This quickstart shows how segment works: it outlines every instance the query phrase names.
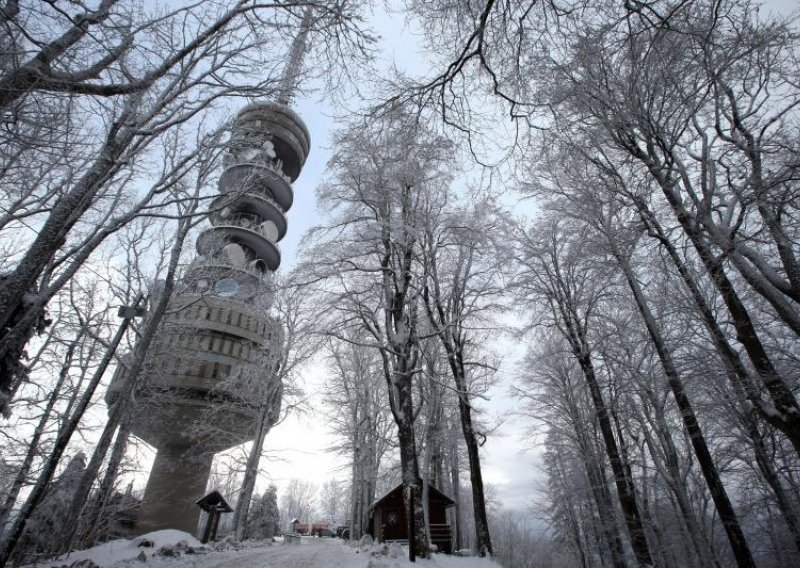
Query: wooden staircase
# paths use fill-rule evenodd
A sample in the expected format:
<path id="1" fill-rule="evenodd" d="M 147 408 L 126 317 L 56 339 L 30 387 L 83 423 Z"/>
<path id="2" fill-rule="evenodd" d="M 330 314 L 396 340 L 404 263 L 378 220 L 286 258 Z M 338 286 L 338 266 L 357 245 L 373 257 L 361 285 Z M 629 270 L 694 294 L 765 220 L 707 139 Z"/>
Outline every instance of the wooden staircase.
<path id="1" fill-rule="evenodd" d="M 438 553 L 452 554 L 452 532 L 449 524 L 430 524 L 431 543 L 437 546 Z M 402 546 L 408 546 L 409 542 L 408 539 L 384 539 L 382 530 L 378 541 L 389 544 L 396 543 Z"/>
<path id="2" fill-rule="evenodd" d="M 430 528 L 431 544 L 437 545 L 438 552 L 449 554 L 452 554 L 452 534 L 450 524 L 430 524 Z"/>

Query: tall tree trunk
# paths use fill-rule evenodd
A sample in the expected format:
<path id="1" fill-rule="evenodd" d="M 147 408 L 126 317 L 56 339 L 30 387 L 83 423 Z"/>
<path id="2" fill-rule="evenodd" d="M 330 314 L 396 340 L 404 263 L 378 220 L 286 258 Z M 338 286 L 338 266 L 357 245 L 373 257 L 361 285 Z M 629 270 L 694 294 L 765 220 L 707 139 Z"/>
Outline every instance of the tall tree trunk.
<path id="1" fill-rule="evenodd" d="M 378 453 L 376 438 L 372 436 L 372 431 L 369 431 L 368 451 L 364 457 L 366 464 L 363 469 L 364 481 L 364 492 L 362 496 L 362 510 L 361 514 L 362 520 L 362 535 L 369 531 L 369 508 L 376 498 L 377 482 L 379 473 L 380 461 L 380 457 Z"/>
<path id="2" fill-rule="evenodd" d="M 726 533 L 737 564 L 741 568 L 755 568 L 755 563 L 734 510 L 715 465 L 703 433 L 690 402 L 685 392 L 682 381 L 671 353 L 663 337 L 638 281 L 633 273 L 627 257 L 617 249 L 615 244 L 610 242 L 615 257 L 624 275 L 657 353 L 669 387 L 676 401 L 682 421 L 690 440 L 705 480 Z"/>
<path id="3" fill-rule="evenodd" d="M 403 387 L 397 389 L 399 406 L 402 410 L 401 416 L 402 420 L 398 421 L 398 438 L 400 445 L 401 469 L 404 492 L 404 498 L 407 518 L 413 522 L 413 533 L 409 534 L 410 554 L 428 557 L 428 541 L 422 502 L 422 482 L 420 478 L 413 422 L 413 403 L 410 379 L 405 381 Z"/>
<path id="4" fill-rule="evenodd" d="M 130 434 L 130 422 L 129 418 L 122 421 L 117 431 L 115 442 L 104 475 L 97 492 L 96 498 L 92 507 L 86 516 L 85 524 L 86 528 L 81 538 L 82 546 L 88 548 L 96 543 L 107 504 L 111 498 L 118 475 L 120 466 L 125 455 Z"/>
<path id="5" fill-rule="evenodd" d="M 564 467 L 560 456 L 555 454 L 554 458 L 556 461 L 555 468 L 555 473 L 561 486 L 561 495 L 565 502 L 568 516 L 568 522 L 573 541 L 578 552 L 581 562 L 581 568 L 591 568 L 587 556 L 587 544 L 580 526 L 579 517 L 579 512 L 575 510 L 574 504 L 564 479 Z M 615 559 L 615 566 L 619 565 Z M 624 556 L 623 558 L 623 567 L 624 565 Z"/>
<path id="6" fill-rule="evenodd" d="M 359 416 L 360 402 L 357 395 L 357 403 L 351 410 L 350 420 L 353 427 L 351 442 L 352 446 L 350 515 L 350 540 L 357 540 L 361 538 L 364 524 L 362 517 L 363 506 L 362 505 L 365 481 L 363 469 L 362 445 L 364 444 L 361 433 L 361 424 Z"/>
<path id="7" fill-rule="evenodd" d="M 349 528 L 351 541 L 361 539 L 363 522 L 361 516 L 362 507 L 361 505 L 364 488 L 364 484 L 360 474 L 358 463 L 361 458 L 359 453 L 358 444 L 355 444 L 351 467 L 351 490 L 350 513 L 350 524 Z"/>
<path id="8" fill-rule="evenodd" d="M 247 522 L 247 517 L 258 473 L 259 464 L 265 438 L 278 418 L 272 415 L 276 396 L 281 396 L 282 387 L 279 385 L 276 389 L 271 390 L 260 408 L 255 431 L 255 437 L 248 458 L 245 471 L 245 475 L 240 493 L 235 507 L 231 530 L 237 540 L 244 539 Z"/>
<path id="9" fill-rule="evenodd" d="M 598 304 L 597 288 L 605 283 L 601 279 L 589 289 L 585 285 L 593 280 L 589 275 L 600 275 L 592 272 L 591 266 L 585 264 L 586 257 L 569 245 L 567 236 L 559 227 L 557 220 L 545 228 L 544 245 L 538 245 L 523 233 L 523 237 L 531 246 L 530 254 L 524 248 L 520 262 L 527 267 L 526 276 L 530 277 L 535 295 L 546 304 L 552 315 L 552 322 L 569 347 L 571 355 L 577 363 L 587 386 L 605 450 L 610 462 L 618 497 L 634 554 L 638 565 L 643 567 L 652 566 L 653 561 L 636 498 L 635 487 L 626 470 L 627 465 L 620 453 L 611 422 L 608 408 L 605 402 L 592 359 L 591 344 L 588 337 L 589 327 Z"/>
<path id="10" fill-rule="evenodd" d="M 618 496 L 623 512 L 626 526 L 631 540 L 631 545 L 639 565 L 643 567 L 652 566 L 653 562 L 641 517 L 636 500 L 635 491 L 632 481 L 626 473 L 626 466 L 621 456 L 614 436 L 609 414 L 595 372 L 590 353 L 585 349 L 577 350 L 573 347 L 574 354 L 577 358 L 587 384 L 594 407 L 596 416 L 613 473 Z M 574 334 L 579 346 L 583 343 L 580 334 Z M 565 322 L 568 327 L 575 333 L 573 322 Z"/>
<path id="11" fill-rule="evenodd" d="M 796 451 L 800 455 L 800 406 L 791 390 L 771 360 L 756 330 L 755 325 L 747 309 L 725 271 L 721 259 L 716 257 L 704 239 L 696 220 L 685 207 L 676 193 L 672 181 L 666 177 L 662 164 L 651 155 L 643 151 L 638 145 L 626 143 L 625 148 L 635 157 L 643 162 L 661 189 L 678 221 L 691 242 L 702 263 L 729 311 L 739 342 L 745 349 L 758 375 L 775 405 L 776 416 L 772 416 L 770 421 L 788 437 Z"/>
<path id="12" fill-rule="evenodd" d="M 685 537 L 691 544 L 702 568 L 715 566 L 719 568 L 719 563 L 711 550 L 705 537 L 705 531 L 700 524 L 691 505 L 684 480 L 681 475 L 679 464 L 679 455 L 669 427 L 665 421 L 663 405 L 655 398 L 652 392 L 648 392 L 653 411 L 655 423 L 655 431 L 664 455 L 664 470 L 662 475 L 670 489 L 677 505 L 677 512 L 683 521 Z M 644 439 L 654 462 L 660 461 L 651 435 L 648 428 L 644 426 L 643 431 Z"/>
<path id="13" fill-rule="evenodd" d="M 453 511 L 453 519 L 454 523 L 453 532 L 453 536 L 456 550 L 461 550 L 463 546 L 461 523 L 461 508 L 460 473 L 458 438 L 456 437 L 454 429 L 449 428 L 450 438 L 451 460 L 450 468 L 453 500 L 456 502 Z"/>
<path id="14" fill-rule="evenodd" d="M 566 402 L 570 415 L 581 460 L 589 482 L 592 499 L 595 505 L 600 522 L 600 526 L 593 527 L 598 535 L 597 540 L 600 545 L 600 557 L 607 557 L 602 546 L 604 544 L 610 554 L 612 565 L 616 568 L 626 568 L 627 564 L 622 540 L 618 528 L 617 517 L 603 466 L 595 450 L 596 445 L 592 440 L 593 436 L 585 428 L 586 424 L 574 398 L 570 397 Z"/>
<path id="15" fill-rule="evenodd" d="M 426 535 L 429 543 L 431 539 L 429 501 L 431 484 L 435 479 L 431 480 L 432 462 L 438 446 L 441 442 L 442 398 L 441 388 L 435 379 L 438 373 L 434 361 L 435 353 L 428 353 L 425 358 L 425 363 L 428 376 L 431 380 L 428 383 L 428 398 L 426 402 L 425 445 L 423 456 L 422 475 L 422 499 L 424 522 L 426 529 Z"/>
<path id="16" fill-rule="evenodd" d="M 480 461 L 479 446 L 472 419 L 472 408 L 464 361 L 464 349 L 466 341 L 462 334 L 463 322 L 460 314 L 449 315 L 443 304 L 436 269 L 435 258 L 430 254 L 429 262 L 434 282 L 423 290 L 423 297 L 429 318 L 437 326 L 437 334 L 445 350 L 456 388 L 461 426 L 466 448 L 470 473 L 476 541 L 476 548 L 480 556 L 493 554 L 486 509 L 484 488 Z M 461 298 L 453 299 L 453 304 L 460 304 Z"/>
<path id="17" fill-rule="evenodd" d="M 452 355 L 448 349 L 448 358 L 451 362 L 451 368 L 456 385 L 462 431 L 465 443 L 470 471 L 470 480 L 472 489 L 473 511 L 475 521 L 476 541 L 476 547 L 480 556 L 491 555 L 493 554 L 485 502 L 485 495 L 480 462 L 479 447 L 472 420 L 472 408 L 469 398 L 469 393 L 464 370 L 463 355 L 460 349 Z"/>

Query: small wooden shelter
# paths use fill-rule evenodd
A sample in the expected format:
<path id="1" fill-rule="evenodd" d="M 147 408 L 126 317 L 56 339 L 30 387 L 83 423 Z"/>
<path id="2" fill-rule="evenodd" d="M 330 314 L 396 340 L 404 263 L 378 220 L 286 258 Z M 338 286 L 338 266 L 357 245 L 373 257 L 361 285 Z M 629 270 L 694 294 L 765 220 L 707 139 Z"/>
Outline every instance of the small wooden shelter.
<path id="1" fill-rule="evenodd" d="M 408 541 L 408 523 L 403 496 L 403 487 L 401 483 L 370 506 L 370 532 L 377 542 L 385 542 Z M 455 505 L 454 501 L 429 484 L 428 503 L 431 543 L 437 546 L 438 550 L 448 554 L 452 554 L 452 535 L 451 528 L 447 520 L 446 510 Z"/>
<path id="2" fill-rule="evenodd" d="M 196 502 L 199 507 L 208 514 L 208 517 L 201 542 L 205 544 L 210 540 L 212 541 L 216 539 L 216 534 L 219 522 L 219 518 L 222 513 L 228 513 L 233 511 L 233 510 L 218 490 L 214 490 Z"/>

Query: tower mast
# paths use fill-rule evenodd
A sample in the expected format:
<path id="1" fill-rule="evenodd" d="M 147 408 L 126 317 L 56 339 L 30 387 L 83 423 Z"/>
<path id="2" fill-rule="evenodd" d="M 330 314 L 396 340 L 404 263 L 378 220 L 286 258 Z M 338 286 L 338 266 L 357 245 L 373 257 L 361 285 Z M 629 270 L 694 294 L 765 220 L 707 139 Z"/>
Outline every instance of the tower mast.
<path id="1" fill-rule="evenodd" d="M 276 99 L 278 103 L 288 107 L 295 94 L 302 77 L 302 71 L 304 60 L 308 50 L 307 38 L 312 22 L 312 12 L 311 7 L 307 7 L 303 16 L 299 32 L 294 38 L 280 84 Z"/>
<path id="2" fill-rule="evenodd" d="M 288 106 L 299 84 L 313 12 L 309 6 L 304 12 L 298 36 L 294 37 L 275 101 L 255 102 L 243 108 L 234 119 L 216 195 L 209 208 L 209 225 L 196 240 L 197 255 L 176 287 L 158 336 L 151 349 L 145 377 L 135 395 L 131 432 L 158 450 L 148 481 L 136 529 L 138 533 L 170 528 L 196 533 L 200 511 L 195 502 L 205 494 L 214 454 L 253 439 L 263 442 L 263 433 L 275 423 L 280 413 L 282 386 L 276 372 L 283 334 L 280 324 L 268 311 L 274 296 L 271 281 L 282 260 L 278 243 L 287 232 L 286 214 L 294 201 L 292 183 L 300 174 L 310 148 L 310 136 L 304 122 Z M 113 405 L 128 378 L 120 367 L 105 398 Z"/>

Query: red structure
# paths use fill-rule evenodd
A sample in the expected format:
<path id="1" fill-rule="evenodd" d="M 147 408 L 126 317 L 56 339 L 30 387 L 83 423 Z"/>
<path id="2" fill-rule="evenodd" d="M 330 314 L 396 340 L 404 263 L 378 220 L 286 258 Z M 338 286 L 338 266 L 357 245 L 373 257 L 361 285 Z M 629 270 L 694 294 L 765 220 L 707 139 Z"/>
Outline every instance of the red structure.
<path id="1" fill-rule="evenodd" d="M 301 535 L 320 536 L 331 536 L 335 534 L 333 525 L 329 523 L 313 523 L 309 524 L 305 523 L 300 523 L 298 519 L 292 520 L 292 529 L 293 533 Z"/>

